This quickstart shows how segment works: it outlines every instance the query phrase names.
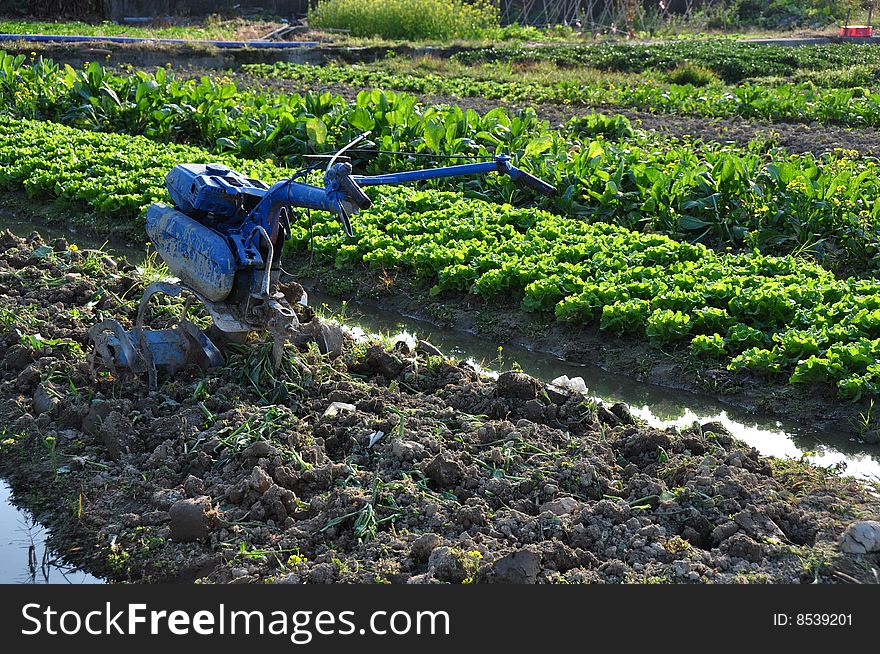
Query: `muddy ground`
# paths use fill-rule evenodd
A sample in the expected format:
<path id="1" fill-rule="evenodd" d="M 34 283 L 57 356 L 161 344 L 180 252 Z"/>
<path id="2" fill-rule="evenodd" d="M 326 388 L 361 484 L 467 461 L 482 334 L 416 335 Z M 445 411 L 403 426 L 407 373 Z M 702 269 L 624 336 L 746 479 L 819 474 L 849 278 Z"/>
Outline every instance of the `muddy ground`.
<path id="1" fill-rule="evenodd" d="M 491 380 L 421 342 L 414 351 L 403 345 L 349 342 L 342 356 L 331 362 L 314 351 L 289 351 L 279 372 L 267 366 L 269 346 L 258 341 L 227 355 L 227 367 L 206 373 L 188 369 L 151 390 L 138 380 L 101 373 L 94 380 L 85 357 L 87 327 L 106 316 L 118 316 L 130 325 L 144 280 L 130 265 L 56 241 L 0 235 L 0 410 L 4 418 L 0 473 L 10 481 L 18 501 L 31 507 L 53 531 L 52 544 L 75 563 L 115 581 L 298 582 L 302 583 L 569 582 L 695 583 L 760 582 L 876 582 L 880 553 L 845 553 L 838 539 L 850 523 L 880 516 L 879 490 L 806 463 L 763 458 L 715 424 L 660 431 L 634 420 L 625 405 L 603 406 L 565 388 L 548 387 L 514 370 Z M 154 309 L 159 323 L 171 321 L 174 303 Z"/>

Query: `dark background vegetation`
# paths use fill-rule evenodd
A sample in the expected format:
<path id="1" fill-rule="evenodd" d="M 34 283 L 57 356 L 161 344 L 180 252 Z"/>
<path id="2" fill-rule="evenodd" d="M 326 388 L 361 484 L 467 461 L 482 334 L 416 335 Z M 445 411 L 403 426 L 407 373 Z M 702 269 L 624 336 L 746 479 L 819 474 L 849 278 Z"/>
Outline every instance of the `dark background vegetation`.
<path id="1" fill-rule="evenodd" d="M 503 22 L 516 21 L 533 24 L 577 21 L 586 29 L 630 23 L 633 29 L 653 31 L 658 24 L 684 22 L 712 29 L 733 29 L 745 27 L 758 27 L 768 29 L 788 29 L 808 27 L 824 27 L 844 19 L 852 3 L 857 15 L 862 15 L 867 1 L 829 0 L 687 0 L 635 0 L 628 2 L 617 0 L 499 0 Z M 239 15 L 257 10 L 287 18 L 305 15 L 311 0 L 6 0 L 0 0 L 0 13 L 49 19 L 73 18 L 87 20 L 119 19 L 124 16 L 203 16 L 211 14 Z"/>

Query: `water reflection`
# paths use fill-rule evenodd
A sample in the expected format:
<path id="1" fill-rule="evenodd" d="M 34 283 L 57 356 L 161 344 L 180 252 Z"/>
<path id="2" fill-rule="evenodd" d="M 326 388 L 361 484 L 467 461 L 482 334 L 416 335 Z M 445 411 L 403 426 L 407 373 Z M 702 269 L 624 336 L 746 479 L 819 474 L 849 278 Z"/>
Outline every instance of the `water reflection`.
<path id="1" fill-rule="evenodd" d="M 440 329 L 427 322 L 402 317 L 397 313 L 351 303 L 345 303 L 312 292 L 310 300 L 313 306 L 325 305 L 330 313 L 345 313 L 347 325 L 359 327 L 363 332 L 391 334 L 406 332 L 427 340 L 455 358 L 474 361 L 490 371 L 509 369 L 515 362 L 525 372 L 548 382 L 562 375 L 583 377 L 591 396 L 607 402 L 621 401 L 630 405 L 633 414 L 658 427 L 688 426 L 696 422 L 720 421 L 736 436 L 766 455 L 798 458 L 808 452 L 810 460 L 819 465 L 830 466 L 845 463 L 847 474 L 880 479 L 880 449 L 857 442 L 844 432 L 808 428 L 792 422 L 754 415 L 743 409 L 731 408 L 709 397 L 638 382 L 629 377 L 606 372 L 593 365 L 572 363 L 543 353 L 536 353 L 520 347 L 504 346 L 500 353 L 496 344 L 478 336 Z"/>
<path id="2" fill-rule="evenodd" d="M 45 529 L 30 512 L 18 509 L 11 501 L 11 492 L 7 482 L 0 480 L 0 583 L 67 583 L 71 584 L 94 583 L 103 583 L 101 580 L 70 565 L 46 544 L 47 534 Z"/>

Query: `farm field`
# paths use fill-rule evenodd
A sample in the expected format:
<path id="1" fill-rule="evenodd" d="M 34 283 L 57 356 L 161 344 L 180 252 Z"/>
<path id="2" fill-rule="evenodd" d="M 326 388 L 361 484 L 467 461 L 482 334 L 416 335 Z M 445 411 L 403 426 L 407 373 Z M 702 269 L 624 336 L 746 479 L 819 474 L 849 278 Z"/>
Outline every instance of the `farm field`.
<path id="1" fill-rule="evenodd" d="M 21 35 L 31 35 L 120 36 L 140 38 L 182 39 L 193 40 L 243 40 L 257 38 L 282 25 L 274 21 L 231 19 L 215 19 L 180 24 L 154 25 L 121 24 L 105 21 L 97 24 L 80 21 L 70 21 L 8 20 L 0 20 L 0 34 Z"/>
<path id="2" fill-rule="evenodd" d="M 370 175 L 483 160 L 500 153 L 558 190 L 545 198 L 501 175 L 437 180 L 408 187 L 366 188 L 373 205 L 351 217 L 355 235 L 346 236 L 335 213 L 295 211 L 283 250 L 285 279 L 343 300 L 373 303 L 451 330 L 468 329 L 502 347 L 514 343 L 803 425 L 832 427 L 869 459 L 880 442 L 880 197 L 880 48 L 871 45 L 759 46 L 722 38 L 662 43 L 475 44 L 445 58 L 392 49 L 375 61 L 335 50 L 323 64 L 255 63 L 229 69 L 116 65 L 107 59 L 74 66 L 40 56 L 0 53 L 0 208 L 41 228 L 63 228 L 144 248 L 146 208 L 169 199 L 164 175 L 179 163 L 219 163 L 270 184 L 298 173 L 320 186 L 327 156 L 367 131 L 370 141 L 347 152 L 356 173 Z M 270 365 L 271 339 L 231 347 L 222 368 L 163 376 L 157 389 L 90 372 L 88 327 L 110 317 L 132 326 L 142 290 L 169 273 L 154 253 L 137 262 L 78 243 L 73 231 L 64 240 L 7 232 L 0 236 L 0 404 L 7 419 L 0 448 L 0 470 L 19 499 L 32 507 L 77 506 L 45 512 L 55 549 L 81 551 L 72 562 L 109 581 L 307 582 L 798 583 L 872 580 L 878 554 L 841 550 L 841 536 L 851 523 L 880 515 L 875 482 L 809 460 L 765 457 L 717 422 L 660 430 L 634 417 L 625 404 L 597 400 L 512 370 L 493 378 L 423 342 L 410 347 L 390 338 L 346 341 L 341 357 L 330 360 L 313 347 L 286 347 L 279 369 Z M 183 302 L 169 297 L 153 312 L 158 327 L 179 319 Z M 205 509 L 184 526 L 170 518 L 181 501 Z M 529 557 L 529 566 L 510 566 L 513 555 Z M 104 537 L 109 524 L 119 528 L 112 543 Z"/>

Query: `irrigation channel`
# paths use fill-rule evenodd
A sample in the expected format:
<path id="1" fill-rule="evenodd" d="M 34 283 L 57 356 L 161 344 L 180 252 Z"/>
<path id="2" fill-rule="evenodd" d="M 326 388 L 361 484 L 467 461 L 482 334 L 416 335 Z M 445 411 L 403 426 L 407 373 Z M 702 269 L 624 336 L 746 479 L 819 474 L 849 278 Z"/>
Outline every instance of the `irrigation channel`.
<path id="1" fill-rule="evenodd" d="M 34 515 L 25 509 L 20 509 L 13 504 L 11 498 L 11 490 L 4 480 L 0 480 L 0 583 L 47 583 L 72 584 L 101 583 L 100 579 L 66 564 L 56 551 L 51 548 L 47 542 L 49 534 Z"/>
<path id="2" fill-rule="evenodd" d="M 490 375 L 517 365 L 526 373 L 547 382 L 562 376 L 583 378 L 590 396 L 609 402 L 626 402 L 633 414 L 660 428 L 718 421 L 724 424 L 733 435 L 769 456 L 798 458 L 809 452 L 809 460 L 823 467 L 846 463 L 845 474 L 880 480 L 880 448 L 855 442 L 842 432 L 815 429 L 793 423 L 756 415 L 727 406 L 711 397 L 664 388 L 605 371 L 595 366 L 562 360 L 551 355 L 505 344 L 499 353 L 499 344 L 469 333 L 439 328 L 435 325 L 372 306 L 346 303 L 310 292 L 310 304 L 331 315 L 345 315 L 345 324 L 357 338 L 380 333 L 391 339 L 425 339 L 449 356 L 470 362 Z M 8 486 L 0 479 L 0 584 L 41 581 L 81 583 L 99 581 L 87 573 L 67 568 L 46 545 L 46 533 L 31 515 L 13 506 Z M 144 257 L 145 252 L 120 244 L 109 244 L 81 234 L 16 219 L 0 213 L 0 230 L 8 229 L 19 236 L 26 236 L 36 228 L 46 237 L 64 237 L 84 247 L 102 247 L 112 255 L 134 262 Z"/>

